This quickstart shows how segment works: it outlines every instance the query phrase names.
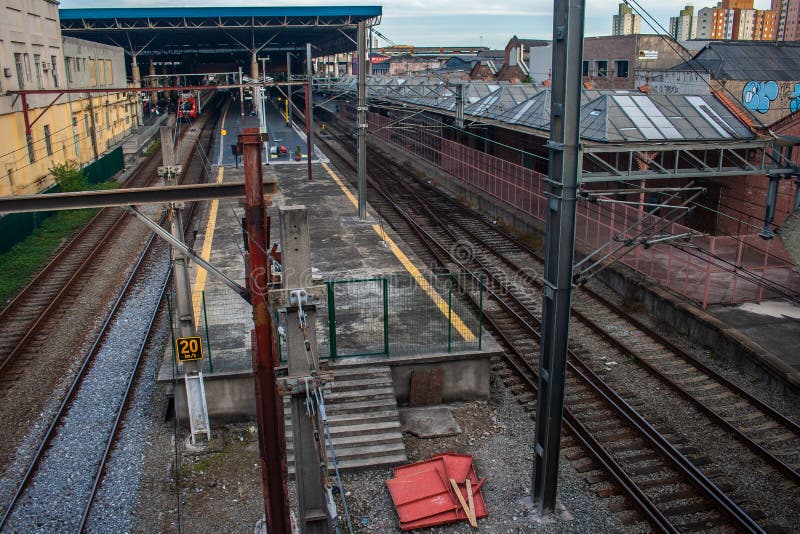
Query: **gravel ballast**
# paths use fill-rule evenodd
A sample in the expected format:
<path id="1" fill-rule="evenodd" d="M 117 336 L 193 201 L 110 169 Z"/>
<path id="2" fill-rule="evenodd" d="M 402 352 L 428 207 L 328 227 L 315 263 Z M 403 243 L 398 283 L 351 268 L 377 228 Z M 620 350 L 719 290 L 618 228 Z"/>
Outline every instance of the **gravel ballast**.
<path id="1" fill-rule="evenodd" d="M 92 486 L 97 466 L 115 419 L 116 413 L 148 325 L 148 320 L 160 297 L 160 291 L 168 270 L 168 263 L 164 246 L 157 246 L 156 253 L 159 259 L 146 267 L 146 271 L 135 281 L 128 298 L 113 321 L 108 334 L 96 355 L 28 486 L 19 499 L 7 522 L 6 528 L 14 532 L 50 532 L 75 530 Z"/>

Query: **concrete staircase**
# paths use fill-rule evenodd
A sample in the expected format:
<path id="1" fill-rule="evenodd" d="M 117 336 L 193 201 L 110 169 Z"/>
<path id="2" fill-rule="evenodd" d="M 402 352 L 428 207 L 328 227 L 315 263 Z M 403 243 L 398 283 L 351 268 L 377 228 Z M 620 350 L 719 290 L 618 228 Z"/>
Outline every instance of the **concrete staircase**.
<path id="1" fill-rule="evenodd" d="M 407 462 L 398 409 L 392 384 L 391 372 L 388 366 L 369 365 L 334 369 L 334 382 L 331 391 L 324 395 L 334 447 L 340 471 L 367 469 L 399 465 Z M 289 402 L 284 400 L 284 412 L 286 419 L 287 461 L 290 474 L 294 473 L 294 457 Z M 329 468 L 334 468 L 328 450 Z"/>

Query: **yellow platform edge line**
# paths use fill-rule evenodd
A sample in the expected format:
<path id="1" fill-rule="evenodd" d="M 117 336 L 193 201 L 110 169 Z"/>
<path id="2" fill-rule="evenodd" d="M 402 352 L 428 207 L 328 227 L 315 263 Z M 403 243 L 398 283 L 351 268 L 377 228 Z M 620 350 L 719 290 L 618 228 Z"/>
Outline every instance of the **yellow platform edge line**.
<path id="1" fill-rule="evenodd" d="M 212 200 L 200 255 L 201 258 L 207 261 L 210 259 L 218 213 L 219 203 L 218 199 Z M 199 324 L 202 302 L 201 295 L 205 288 L 207 277 L 207 271 L 202 267 L 198 265 L 195 280 L 193 294 L 192 296 L 195 325 Z M 224 174 L 224 167 L 219 166 L 217 176 L 217 183 L 222 183 Z"/>
<path id="2" fill-rule="evenodd" d="M 476 340 L 476 336 L 463 321 L 460 317 L 437 292 L 408 257 L 377 223 L 371 227 L 380 238 L 387 243 L 390 249 L 404 267 L 408 271 L 418 284 L 428 295 L 443 315 L 449 317 L 454 327 L 465 341 L 471 342 Z M 358 208 L 358 202 L 355 196 L 330 167 L 323 161 L 322 166 L 355 207 Z"/>

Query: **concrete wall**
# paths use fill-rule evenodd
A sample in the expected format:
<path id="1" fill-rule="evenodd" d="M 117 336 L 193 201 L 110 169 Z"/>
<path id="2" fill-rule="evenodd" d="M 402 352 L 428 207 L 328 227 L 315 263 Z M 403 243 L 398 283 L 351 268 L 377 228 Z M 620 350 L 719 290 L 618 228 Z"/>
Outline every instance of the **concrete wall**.
<path id="1" fill-rule="evenodd" d="M 643 69 L 636 69 L 635 76 L 634 86 L 639 87 L 645 85 L 649 86 L 654 93 L 670 95 L 672 94 L 681 95 L 703 95 L 710 94 L 710 75 L 704 72 L 686 71 L 671 71 Z"/>
<path id="2" fill-rule="evenodd" d="M 411 378 L 414 371 L 421 370 L 430 370 L 439 368 L 443 369 L 443 395 L 442 400 L 446 403 L 461 401 L 488 400 L 490 393 L 490 359 L 493 352 L 476 352 L 460 354 L 441 354 L 392 359 L 387 362 L 391 368 L 395 396 L 399 405 L 407 405 L 409 401 Z"/>
<path id="3" fill-rule="evenodd" d="M 58 2 L 43 0 L 5 0 L 0 8 L 0 91 L 24 89 L 50 89 L 58 87 L 65 87 L 63 77 L 59 76 L 58 85 L 53 78 L 51 66 L 54 57 L 57 70 L 63 70 L 63 57 L 58 12 Z M 0 97 L 0 114 L 10 112 L 11 96 Z M 15 54 L 19 54 L 21 68 L 17 69 Z M 33 100 L 45 100 L 42 96 Z M 37 66 L 36 55 L 39 59 Z"/>
<path id="4" fill-rule="evenodd" d="M 584 76 L 583 80 L 592 82 L 597 89 L 635 89 L 635 71 L 640 70 L 666 70 L 691 58 L 691 54 L 685 50 L 677 43 L 661 36 L 651 35 L 626 35 L 620 36 L 588 37 L 584 41 L 584 62 L 588 62 L 588 76 Z M 628 77 L 618 77 L 614 65 L 617 60 L 628 60 Z M 598 76 L 597 61 L 608 61 L 608 76 Z"/>
<path id="5" fill-rule="evenodd" d="M 210 421 L 214 424 L 229 422 L 255 419 L 256 415 L 255 397 L 253 376 L 251 372 L 241 372 L 239 373 L 223 373 L 211 375 L 204 374 L 204 381 Z M 179 381 L 174 393 L 175 407 L 175 412 L 182 423 L 187 421 L 186 392 L 183 381 Z"/>
<path id="6" fill-rule="evenodd" d="M 0 130 L 3 134 L 3 154 L 0 158 L 0 195 L 38 193 L 54 184 L 48 170 L 55 164 L 74 159 L 84 166 L 118 143 L 137 126 L 138 118 L 134 94 L 116 93 L 88 98 L 84 95 L 64 95 L 48 110 L 43 109 L 54 101 L 55 95 L 30 95 L 28 103 L 32 140 L 29 146 L 26 140 L 24 120 L 20 98 L 12 94 L 0 95 Z M 0 9 L 0 90 L 45 89 L 126 86 L 125 55 L 121 48 L 97 44 L 72 38 L 62 38 L 58 18 L 58 2 L 45 0 L 6 0 Z M 77 60 L 81 60 L 81 72 L 76 71 L 68 78 L 65 57 L 71 58 L 70 64 L 74 67 Z M 19 54 L 20 66 L 18 70 L 15 54 Z"/>
<path id="7" fill-rule="evenodd" d="M 380 357 L 378 364 L 391 366 L 395 395 L 399 404 L 408 404 L 411 375 L 414 370 L 442 368 L 444 372 L 443 402 L 486 400 L 490 394 L 490 359 L 501 350 L 487 333 L 483 335 L 487 350 L 459 353 L 422 355 L 387 359 Z M 203 375 L 210 420 L 215 424 L 225 422 L 255 419 L 255 402 L 253 374 L 249 371 Z M 186 394 L 183 382 L 179 381 L 174 393 L 176 414 L 181 422 L 187 422 Z M 368 358 L 341 359 L 337 367 L 361 365 L 372 360 Z"/>

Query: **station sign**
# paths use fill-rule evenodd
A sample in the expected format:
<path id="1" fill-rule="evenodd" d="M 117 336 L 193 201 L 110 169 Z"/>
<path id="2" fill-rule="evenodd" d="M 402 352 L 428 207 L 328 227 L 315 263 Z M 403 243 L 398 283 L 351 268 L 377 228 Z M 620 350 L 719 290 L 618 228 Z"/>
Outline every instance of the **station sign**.
<path id="1" fill-rule="evenodd" d="M 202 360 L 203 358 L 202 340 L 200 336 L 192 336 L 190 337 L 180 337 L 175 339 L 175 348 L 178 361 L 182 363 L 185 362 Z"/>

